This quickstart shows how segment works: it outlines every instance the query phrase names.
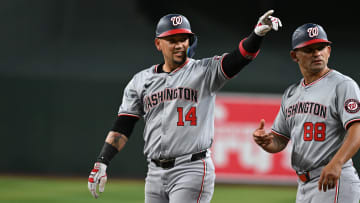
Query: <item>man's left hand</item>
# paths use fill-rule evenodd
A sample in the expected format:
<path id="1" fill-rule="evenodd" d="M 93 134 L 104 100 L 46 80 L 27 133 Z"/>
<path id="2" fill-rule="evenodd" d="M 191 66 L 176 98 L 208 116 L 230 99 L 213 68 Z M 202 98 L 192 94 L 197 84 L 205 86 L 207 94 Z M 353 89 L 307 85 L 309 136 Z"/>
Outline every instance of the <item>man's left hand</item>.
<path id="1" fill-rule="evenodd" d="M 320 192 L 321 191 L 323 190 L 325 193 L 328 189 L 332 189 L 336 186 L 341 174 L 342 166 L 337 164 L 334 164 L 331 162 L 325 166 L 322 170 L 318 184 L 318 188 Z"/>

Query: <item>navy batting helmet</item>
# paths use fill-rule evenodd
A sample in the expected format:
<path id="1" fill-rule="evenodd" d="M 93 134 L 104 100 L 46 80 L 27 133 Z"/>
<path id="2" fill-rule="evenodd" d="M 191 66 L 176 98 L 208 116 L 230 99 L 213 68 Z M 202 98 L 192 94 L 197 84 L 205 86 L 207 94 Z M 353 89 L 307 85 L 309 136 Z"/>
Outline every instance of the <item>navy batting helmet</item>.
<path id="1" fill-rule="evenodd" d="M 187 18 L 185 16 L 178 14 L 170 14 L 163 16 L 159 21 L 157 25 L 156 32 L 156 38 L 159 38 L 177 34 L 189 34 L 190 36 L 190 46 L 187 51 L 187 55 L 191 58 L 193 57 L 195 53 L 195 49 L 197 45 L 197 38 L 195 34 L 191 31 L 191 27 L 189 22 Z"/>
<path id="2" fill-rule="evenodd" d="M 307 46 L 315 43 L 319 43 L 323 42 L 327 43 L 331 43 L 332 42 L 328 41 L 327 35 L 324 29 L 320 25 L 312 23 L 308 23 L 298 27 L 294 32 L 292 36 L 292 48 L 293 50 L 299 48 Z"/>

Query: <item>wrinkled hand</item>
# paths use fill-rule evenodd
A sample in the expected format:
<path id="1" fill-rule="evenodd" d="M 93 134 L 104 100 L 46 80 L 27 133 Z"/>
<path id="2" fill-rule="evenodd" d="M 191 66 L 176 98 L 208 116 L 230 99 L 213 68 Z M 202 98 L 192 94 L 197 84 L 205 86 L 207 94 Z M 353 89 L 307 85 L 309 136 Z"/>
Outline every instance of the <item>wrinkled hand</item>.
<path id="1" fill-rule="evenodd" d="M 325 166 L 322 171 L 320 177 L 318 184 L 318 188 L 320 192 L 322 189 L 325 193 L 327 189 L 331 189 L 335 188 L 339 179 L 341 174 L 342 166 L 337 164 L 332 164 L 331 162 Z"/>
<path id="2" fill-rule="evenodd" d="M 260 122 L 260 126 L 254 131 L 253 136 L 254 141 L 263 148 L 272 143 L 273 135 L 271 134 L 266 134 L 264 127 L 265 125 L 265 121 L 263 118 Z"/>
<path id="3" fill-rule="evenodd" d="M 274 12 L 274 10 L 268 10 L 264 15 L 260 17 L 254 30 L 255 34 L 256 34 L 259 36 L 264 36 L 272 29 L 276 31 L 280 28 L 278 27 L 282 27 L 282 24 L 279 18 L 271 16 Z"/>
<path id="4" fill-rule="evenodd" d="M 97 162 L 96 162 L 89 176 L 88 181 L 88 188 L 91 193 L 94 197 L 94 198 L 98 198 L 99 196 L 97 192 L 96 193 L 98 184 L 99 186 L 99 192 L 101 193 L 103 192 L 105 188 L 105 184 L 107 180 L 107 176 L 106 171 L 107 165 L 103 163 Z"/>

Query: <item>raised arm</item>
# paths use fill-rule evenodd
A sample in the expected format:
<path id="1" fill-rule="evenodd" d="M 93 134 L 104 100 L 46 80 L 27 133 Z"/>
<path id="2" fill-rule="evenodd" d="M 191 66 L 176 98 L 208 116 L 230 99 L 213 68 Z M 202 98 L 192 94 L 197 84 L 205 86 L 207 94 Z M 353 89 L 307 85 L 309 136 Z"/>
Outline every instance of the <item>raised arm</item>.
<path id="1" fill-rule="evenodd" d="M 272 29 L 276 31 L 282 26 L 280 19 L 275 17 L 271 16 L 275 10 L 268 10 L 264 15 L 260 17 L 253 31 L 248 37 L 241 40 L 237 48 L 226 56 L 224 57 L 223 62 L 223 70 L 227 77 L 230 78 L 234 77 L 240 71 L 257 56 L 260 50 L 260 47 L 263 37 Z"/>

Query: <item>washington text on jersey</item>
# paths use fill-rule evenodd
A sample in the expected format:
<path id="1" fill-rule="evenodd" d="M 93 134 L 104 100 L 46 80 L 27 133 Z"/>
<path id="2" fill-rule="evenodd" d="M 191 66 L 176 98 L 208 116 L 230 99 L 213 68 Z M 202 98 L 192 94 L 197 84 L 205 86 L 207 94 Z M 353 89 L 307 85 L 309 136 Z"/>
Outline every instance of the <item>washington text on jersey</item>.
<path id="1" fill-rule="evenodd" d="M 166 88 L 163 90 L 144 97 L 144 103 L 146 108 L 145 110 L 147 111 L 163 102 L 178 99 L 182 99 L 196 103 L 197 103 L 198 93 L 198 91 L 190 88 L 183 87 L 179 87 L 177 88 Z"/>
<path id="2" fill-rule="evenodd" d="M 325 119 L 326 117 L 327 107 L 324 105 L 312 102 L 298 102 L 298 103 L 291 105 L 285 109 L 286 115 L 286 119 L 290 118 L 296 115 L 297 114 L 312 114 L 321 117 Z"/>

